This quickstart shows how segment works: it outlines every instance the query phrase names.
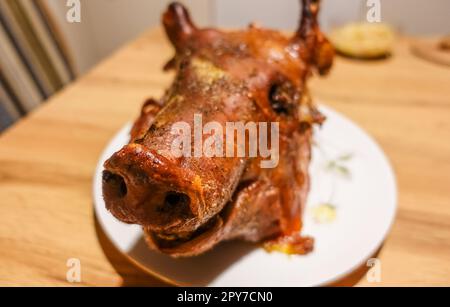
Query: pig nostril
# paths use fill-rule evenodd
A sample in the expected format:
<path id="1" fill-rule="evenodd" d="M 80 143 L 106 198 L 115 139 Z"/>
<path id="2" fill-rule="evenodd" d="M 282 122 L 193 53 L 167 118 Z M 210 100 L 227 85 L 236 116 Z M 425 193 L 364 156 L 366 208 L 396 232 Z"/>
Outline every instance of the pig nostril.
<path id="1" fill-rule="evenodd" d="M 113 173 L 109 171 L 104 171 L 103 174 L 103 181 L 104 185 L 109 193 L 113 196 L 118 198 L 122 198 L 126 196 L 127 192 L 127 187 L 125 181 L 122 176 Z"/>
<path id="2" fill-rule="evenodd" d="M 178 216 L 188 216 L 192 215 L 190 208 L 190 200 L 189 196 L 183 193 L 173 191 L 169 191 L 165 196 L 164 201 L 162 205 L 157 208 L 160 213 L 169 213 Z"/>
<path id="3" fill-rule="evenodd" d="M 172 206 L 181 205 L 181 206 L 185 205 L 189 203 L 189 198 L 186 194 L 174 192 L 170 192 L 166 195 L 165 202 L 168 206 Z"/>

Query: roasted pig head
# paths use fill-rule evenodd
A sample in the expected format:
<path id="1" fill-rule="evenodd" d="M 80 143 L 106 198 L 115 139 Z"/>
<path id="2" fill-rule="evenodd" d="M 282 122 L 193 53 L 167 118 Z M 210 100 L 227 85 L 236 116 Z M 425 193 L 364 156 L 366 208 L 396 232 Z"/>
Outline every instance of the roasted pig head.
<path id="1" fill-rule="evenodd" d="M 172 3 L 163 17 L 163 23 L 169 39 L 177 54 L 166 64 L 165 69 L 176 69 L 176 79 L 161 100 L 147 100 L 132 130 L 130 143 L 104 163 L 103 193 L 107 209 L 122 222 L 142 225 L 149 247 L 174 257 L 198 255 L 208 250 L 221 241 L 233 239 L 241 239 L 253 242 L 276 242 L 290 245 L 289 250 L 296 253 L 306 253 L 312 249 L 312 239 L 300 237 L 302 213 L 309 188 L 308 166 L 310 161 L 312 126 L 325 120 L 311 102 L 305 82 L 314 72 L 323 75 L 331 68 L 334 50 L 319 29 L 317 21 L 319 1 L 303 0 L 300 27 L 291 38 L 278 32 L 251 25 L 243 31 L 222 31 L 215 29 L 200 29 L 193 24 L 186 9 L 180 3 Z M 193 151 L 181 155 L 174 153 L 173 144 L 179 136 L 174 129 L 174 124 L 182 122 L 194 128 L 199 114 L 203 123 L 211 122 L 225 127 L 227 123 L 256 123 L 279 124 L 270 134 L 269 146 L 276 146 L 272 138 L 276 132 L 278 149 L 273 167 L 262 167 L 263 156 L 250 156 L 248 148 L 243 155 L 203 155 Z M 197 137 L 206 142 L 208 134 L 192 135 L 192 143 Z M 250 134 L 245 142 L 249 146 Z"/>

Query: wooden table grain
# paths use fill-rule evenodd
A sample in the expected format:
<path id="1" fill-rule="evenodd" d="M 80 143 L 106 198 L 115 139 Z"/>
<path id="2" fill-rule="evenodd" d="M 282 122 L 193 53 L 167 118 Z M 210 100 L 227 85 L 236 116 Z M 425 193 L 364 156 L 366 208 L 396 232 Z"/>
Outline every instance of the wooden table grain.
<path id="1" fill-rule="evenodd" d="M 163 283 L 148 275 L 133 265 L 114 248 L 97 226 L 93 210 L 92 189 L 92 178 L 97 159 L 110 138 L 127 122 L 135 118 L 145 98 L 161 96 L 174 75 L 161 72 L 161 68 L 173 52 L 159 28 L 146 33 L 111 56 L 83 77 L 53 97 L 42 106 L 0 136 L 0 285 L 71 285 L 66 281 L 67 260 L 73 258 L 80 259 L 82 285 L 118 286 L 123 285 L 163 285 Z M 393 229 L 377 256 L 382 262 L 382 283 L 368 283 L 364 267 L 336 284 L 339 285 L 450 285 L 450 69 L 416 58 L 411 54 L 408 39 L 400 39 L 397 43 L 394 56 L 386 61 L 362 62 L 338 58 L 331 75 L 324 79 L 315 78 L 311 85 L 314 96 L 354 120 L 377 140 L 389 157 L 397 175 L 399 191 L 399 209 Z"/>

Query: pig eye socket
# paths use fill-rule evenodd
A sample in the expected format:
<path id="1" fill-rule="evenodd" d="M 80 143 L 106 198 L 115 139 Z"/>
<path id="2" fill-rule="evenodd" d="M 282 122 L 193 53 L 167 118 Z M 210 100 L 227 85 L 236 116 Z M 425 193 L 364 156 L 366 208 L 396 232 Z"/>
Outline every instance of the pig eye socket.
<path id="1" fill-rule="evenodd" d="M 270 104 L 274 112 L 279 115 L 292 115 L 294 110 L 295 100 L 295 89 L 291 83 L 287 82 L 281 83 L 276 83 L 271 86 L 268 93 L 269 99 Z"/>

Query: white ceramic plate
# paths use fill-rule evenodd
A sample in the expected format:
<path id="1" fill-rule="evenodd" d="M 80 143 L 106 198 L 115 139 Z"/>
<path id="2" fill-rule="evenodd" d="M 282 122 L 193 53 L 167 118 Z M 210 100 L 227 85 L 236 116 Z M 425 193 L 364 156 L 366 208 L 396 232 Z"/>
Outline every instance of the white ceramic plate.
<path id="1" fill-rule="evenodd" d="M 386 236 L 394 220 L 396 211 L 396 184 L 394 174 L 386 157 L 371 137 L 349 120 L 329 108 L 322 106 L 321 110 L 328 118 L 323 127 L 315 131 L 313 157 L 311 168 L 312 185 L 304 218 L 304 229 L 301 233 L 315 237 L 315 249 L 311 254 L 304 256 L 289 256 L 278 252 L 270 253 L 259 247 L 243 242 L 225 242 L 204 255 L 186 259 L 174 259 L 150 250 L 146 247 L 140 226 L 123 224 L 117 220 L 106 210 L 102 196 L 101 181 L 102 163 L 129 141 L 130 124 L 123 128 L 112 140 L 103 153 L 97 167 L 93 184 L 96 216 L 103 230 L 115 246 L 132 261 L 148 272 L 166 281 L 176 285 L 239 286 L 315 286 L 327 284 L 345 276 L 366 262 L 379 248 Z"/>

